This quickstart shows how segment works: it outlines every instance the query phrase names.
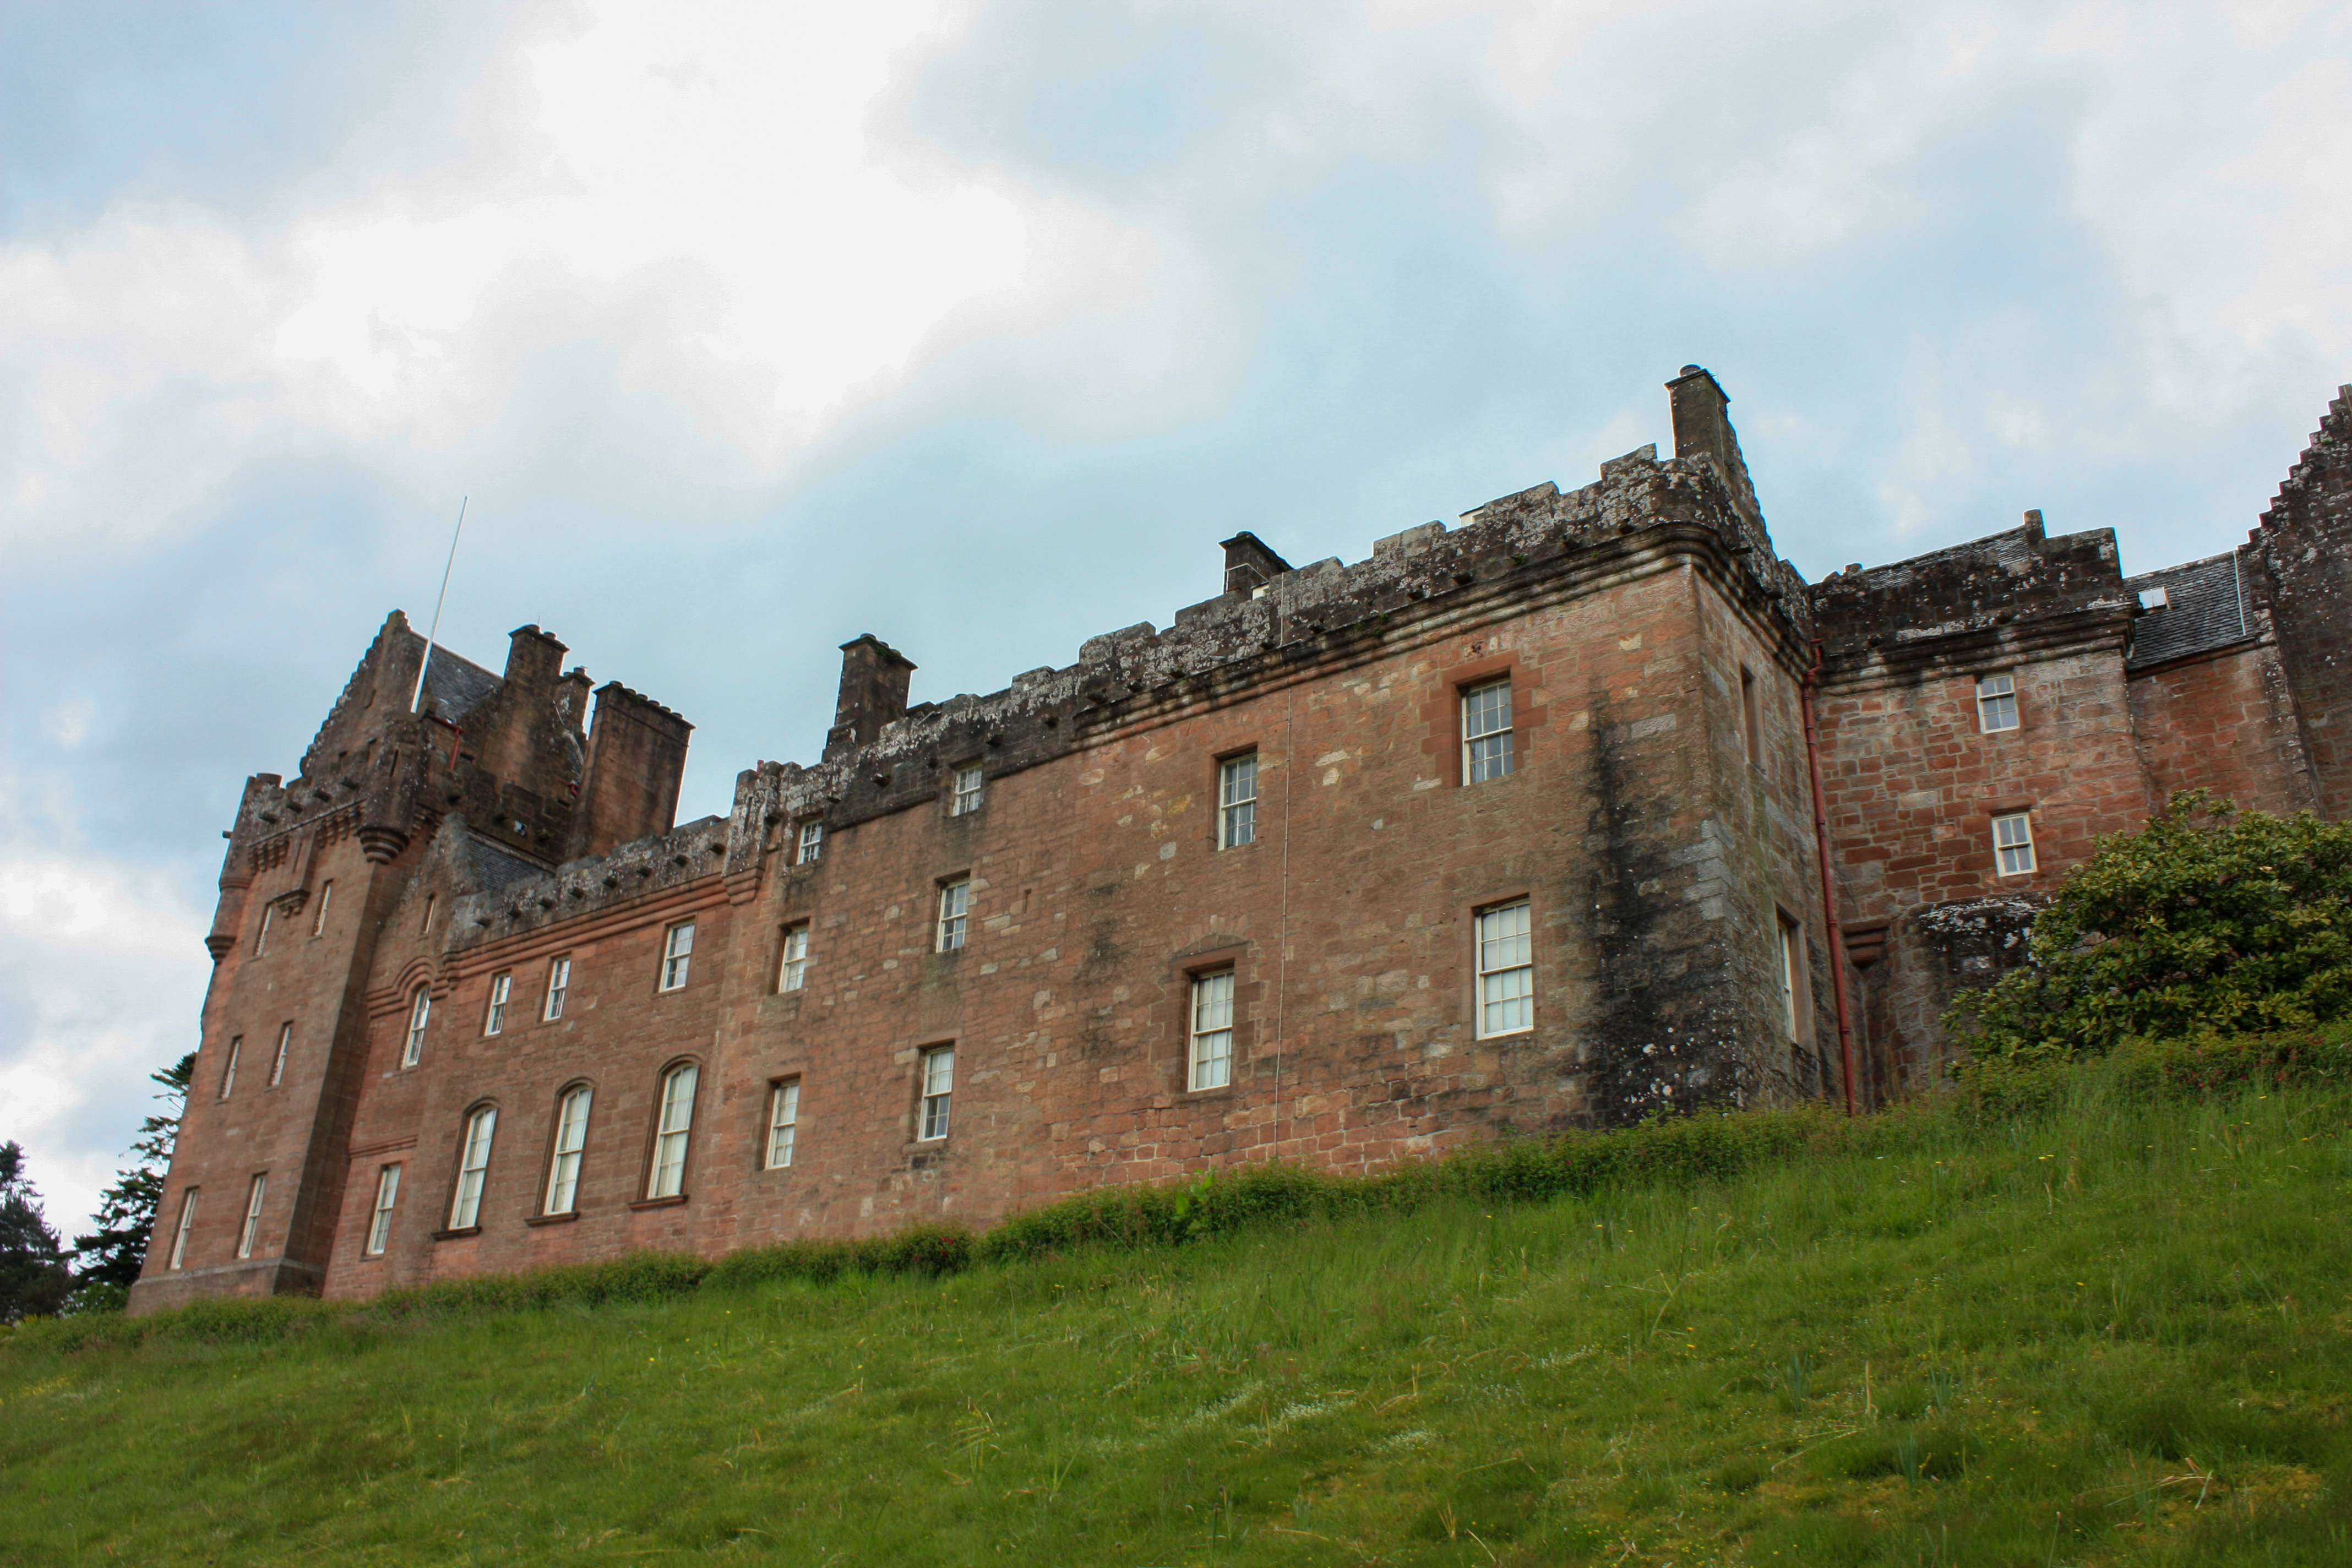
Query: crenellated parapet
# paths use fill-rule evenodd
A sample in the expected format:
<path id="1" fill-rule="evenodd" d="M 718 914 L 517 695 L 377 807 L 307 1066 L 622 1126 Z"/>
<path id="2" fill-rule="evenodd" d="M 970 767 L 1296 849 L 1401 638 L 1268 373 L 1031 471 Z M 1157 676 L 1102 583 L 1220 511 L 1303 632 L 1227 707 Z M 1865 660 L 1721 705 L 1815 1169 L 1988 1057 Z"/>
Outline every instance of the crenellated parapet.
<path id="1" fill-rule="evenodd" d="M 1543 605 L 1566 602 L 1632 577 L 1688 563 L 1771 629 L 1792 676 L 1803 668 L 1811 616 L 1802 578 L 1774 553 L 1759 518 L 1743 511 L 1721 464 L 1710 456 L 1662 459 L 1647 446 L 1603 465 L 1599 480 L 1567 493 L 1549 482 L 1464 512 L 1454 528 L 1433 522 L 1375 542 L 1370 556 L 1349 565 L 1333 557 L 1293 570 L 1260 545 L 1238 570 L 1228 541 L 1227 593 L 1178 610 L 1166 629 L 1146 622 L 1087 639 L 1073 665 L 1024 671 L 1000 691 L 903 707 L 909 660 L 870 636 L 845 645 L 843 697 L 824 759 L 814 765 L 769 764 L 739 779 L 734 855 L 743 856 L 777 825 L 819 818 L 835 829 L 932 801 L 950 767 L 980 762 L 993 776 L 1041 764 L 1126 731 L 1239 700 Z"/>

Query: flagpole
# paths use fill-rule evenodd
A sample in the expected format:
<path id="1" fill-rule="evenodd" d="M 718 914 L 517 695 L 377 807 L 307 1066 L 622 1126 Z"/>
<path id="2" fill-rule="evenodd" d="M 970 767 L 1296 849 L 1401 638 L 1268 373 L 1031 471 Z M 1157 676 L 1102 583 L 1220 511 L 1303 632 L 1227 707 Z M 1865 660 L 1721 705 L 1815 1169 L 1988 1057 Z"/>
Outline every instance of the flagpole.
<path id="1" fill-rule="evenodd" d="M 421 710 L 421 698 L 430 658 L 437 635 L 437 626 L 446 593 L 455 554 L 462 531 L 468 497 L 461 497 L 461 506 L 447 558 L 445 563 L 445 572 L 428 634 L 425 653 L 412 698 L 411 710 L 413 714 Z"/>

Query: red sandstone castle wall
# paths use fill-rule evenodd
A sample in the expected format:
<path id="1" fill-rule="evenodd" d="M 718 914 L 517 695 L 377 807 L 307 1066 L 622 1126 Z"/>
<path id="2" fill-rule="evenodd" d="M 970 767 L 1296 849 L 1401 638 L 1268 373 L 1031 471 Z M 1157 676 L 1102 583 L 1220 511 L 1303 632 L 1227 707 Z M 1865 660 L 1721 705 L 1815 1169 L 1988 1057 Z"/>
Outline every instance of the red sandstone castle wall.
<path id="1" fill-rule="evenodd" d="M 1338 1169 L 1381 1164 L 1511 1127 L 1549 1127 L 1594 1112 L 1628 1008 L 1611 972 L 1736 963 L 1752 981 L 1769 972 L 1757 930 L 1775 905 L 1807 913 L 1822 951 L 1794 762 L 1803 754 L 1790 676 L 1688 569 L 1675 569 L 1382 658 L 1120 734 L 1077 753 L 992 780 L 981 812 L 950 818 L 940 805 L 878 816 L 835 834 L 819 865 L 793 868 L 781 824 L 755 879 L 713 877 L 450 958 L 423 1068 L 396 1070 L 407 984 L 425 954 L 388 940 L 379 966 L 373 1051 L 328 1290 L 353 1296 L 396 1283 L 676 1246 L 709 1252 L 799 1235 L 862 1235 L 938 1215 L 977 1223 L 1083 1188 L 1272 1155 Z M 1472 1028 L 1472 912 L 1522 894 L 1534 904 L 1538 1021 L 1533 1034 L 1480 1042 Z M 705 1065 L 683 1205 L 641 1208 L 658 1073 L 684 1055 Z M 1236 1072 L 1230 1089 L 1191 1092 L 1183 1075 L 1190 973 L 1229 962 L 1237 974 Z M 1717 802 L 1722 679 L 1744 656 L 1771 681 L 1765 765 L 1727 811 Z M 1462 785 L 1456 729 L 1461 686 L 1509 672 L 1517 769 L 1507 779 Z M 559 1090 L 584 1079 L 596 1093 L 577 1220 L 534 1226 Z M 478 1235 L 440 1239 L 465 1114 L 492 1101 L 501 1115 Z M 1238 850 L 1213 847 L 1216 760 L 1253 745 L 1260 754 L 1259 838 Z M 1640 895 L 1678 912 L 1632 935 L 1594 920 L 1595 888 L 1638 838 L 1660 885 Z M 919 1050 L 948 1042 L 959 1051 L 953 1131 L 942 1143 L 914 1140 Z M 759 1168 L 770 1086 L 787 1076 L 802 1083 L 798 1155 L 788 1171 Z M 950 956 L 930 952 L 937 885 L 964 872 L 973 877 L 971 943 Z M 394 1244 L 381 1260 L 359 1257 L 377 1167 L 405 1163 Z M 690 911 L 699 923 L 688 987 L 656 994 L 661 932 Z M 806 989 L 774 991 L 781 929 L 802 919 L 814 929 Z M 547 960 L 572 954 L 573 996 L 560 1025 L 536 1022 Z M 479 1035 L 490 975 L 512 972 L 517 998 L 505 1035 Z M 1672 1005 L 1643 1020 L 1671 1052 Z M 1790 1093 L 1787 1058 L 1768 1066 Z"/>
<path id="2" fill-rule="evenodd" d="M 1940 1035 L 1935 1021 L 1957 984 L 1989 982 L 1990 969 L 1954 968 L 1949 955 L 1921 937 L 1914 917 L 1935 905 L 2007 895 L 2042 896 L 2090 855 L 2096 835 L 2135 828 L 2152 806 L 2148 779 L 2141 765 L 2119 647 L 2095 647 L 2046 657 L 1990 653 L 1982 668 L 1919 668 L 1907 679 L 1825 692 L 1817 700 L 1824 746 L 1823 779 L 1842 892 L 1841 920 L 1849 931 L 1886 921 L 1886 953 L 1867 973 L 1885 1087 L 1924 1087 L 1932 1070 Z M 2019 811 L 2031 813 L 2037 868 L 2030 876 L 1997 873 L 1991 819 Z M 2021 728 L 1987 734 L 1979 730 L 1975 678 L 2000 671 L 2014 677 Z"/>
<path id="3" fill-rule="evenodd" d="M 2154 802 L 2160 803 L 2178 792 L 2203 786 L 2233 800 L 2242 809 L 2287 814 L 2316 805 L 2287 686 L 2274 644 L 2249 643 L 2135 674 L 2127 683 L 2130 709 Z"/>

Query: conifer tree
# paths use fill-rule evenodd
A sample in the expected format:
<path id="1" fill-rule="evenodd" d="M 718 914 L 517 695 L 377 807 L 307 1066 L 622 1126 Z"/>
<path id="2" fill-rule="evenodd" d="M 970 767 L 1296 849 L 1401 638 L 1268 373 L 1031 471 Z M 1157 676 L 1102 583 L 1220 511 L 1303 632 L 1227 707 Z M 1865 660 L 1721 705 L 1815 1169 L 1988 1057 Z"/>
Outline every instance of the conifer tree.
<path id="1" fill-rule="evenodd" d="M 147 1115 L 129 1152 L 136 1162 L 120 1173 L 117 1181 L 101 1194 L 93 1234 L 77 1237 L 74 1247 L 79 1283 L 99 1282 L 127 1289 L 139 1279 L 152 1233 L 195 1061 L 193 1050 L 173 1066 L 150 1075 L 164 1090 L 153 1098 L 166 1103 L 167 1113 Z"/>
<path id="2" fill-rule="evenodd" d="M 30 1184 L 22 1146 L 12 1141 L 0 1145 L 0 1321 L 14 1322 L 30 1314 L 55 1315 L 73 1287 L 58 1235 L 47 1225 L 38 1194 Z"/>

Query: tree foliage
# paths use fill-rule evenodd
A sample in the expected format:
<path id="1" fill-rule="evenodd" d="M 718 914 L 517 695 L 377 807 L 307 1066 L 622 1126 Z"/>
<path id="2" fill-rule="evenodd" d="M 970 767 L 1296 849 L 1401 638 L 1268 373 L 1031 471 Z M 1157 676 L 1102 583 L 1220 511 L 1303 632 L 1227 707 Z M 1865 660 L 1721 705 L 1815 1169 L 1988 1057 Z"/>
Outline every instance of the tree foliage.
<path id="1" fill-rule="evenodd" d="M 153 1098 L 166 1104 L 166 1113 L 147 1115 L 129 1152 L 135 1160 L 102 1194 L 94 1218 L 96 1233 L 77 1237 L 73 1250 L 78 1260 L 77 1279 L 127 1289 L 139 1278 L 152 1234 L 195 1062 L 192 1050 L 173 1066 L 149 1075 L 163 1090 Z"/>
<path id="2" fill-rule="evenodd" d="M 1987 989 L 1962 992 L 1943 1021 L 1976 1057 L 2025 1058 L 2105 1053 L 2126 1038 L 2181 1039 L 2201 1035 L 2307 1029 L 2352 1015 L 2352 825 L 2325 823 L 2308 811 L 2290 817 L 2245 811 L 2200 789 L 2178 795 L 2139 832 L 2105 836 L 2034 921 L 2031 963 Z"/>
<path id="3" fill-rule="evenodd" d="M 73 1287 L 58 1234 L 47 1225 L 39 1195 L 30 1182 L 22 1147 L 12 1141 L 0 1145 L 0 1321 L 12 1323 L 30 1315 L 54 1315 Z"/>

